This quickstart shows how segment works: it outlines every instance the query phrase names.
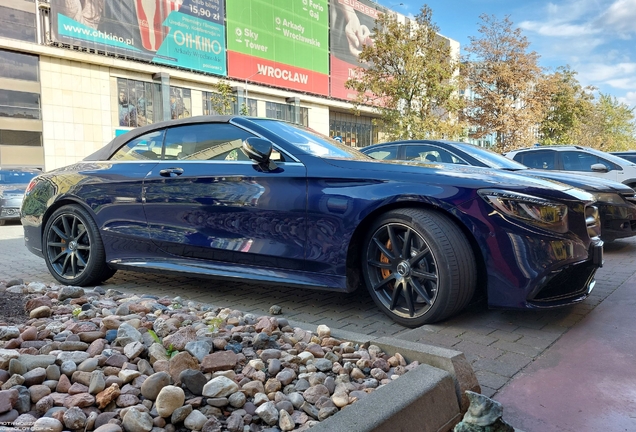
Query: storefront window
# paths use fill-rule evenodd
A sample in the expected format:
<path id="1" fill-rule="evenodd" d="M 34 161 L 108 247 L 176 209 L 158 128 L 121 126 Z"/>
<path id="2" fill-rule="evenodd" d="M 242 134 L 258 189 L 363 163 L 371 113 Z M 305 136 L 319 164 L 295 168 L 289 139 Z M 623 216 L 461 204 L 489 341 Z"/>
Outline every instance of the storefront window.
<path id="1" fill-rule="evenodd" d="M 266 117 L 271 118 L 288 121 L 289 122 L 295 123 L 294 109 L 296 109 L 295 105 L 270 102 L 266 102 Z M 300 111 L 300 124 L 308 127 L 308 108 L 298 107 Z"/>
<path id="2" fill-rule="evenodd" d="M 15 79 L 31 81 L 39 81 L 39 73 L 38 56 L 24 54 L 11 51 L 0 50 L 0 77 L 3 78 Z"/>
<path id="3" fill-rule="evenodd" d="M 34 93 L 24 92 L 0 89 L 0 117 L 7 117 L 31 119 L 40 119 L 40 94 Z"/>
<path id="4" fill-rule="evenodd" d="M 153 123 L 162 120 L 162 115 L 160 91 L 160 84 L 124 79 L 117 79 L 118 89 L 118 104 L 119 126 L 130 127 L 138 127 Z"/>
<path id="5" fill-rule="evenodd" d="M 36 21 L 36 17 L 35 12 L 36 8 L 35 1 L 29 0 L 12 0 L 11 7 L 0 5 L 0 36 L 13 39 L 30 42 L 36 42 L 36 31 L 35 27 Z"/>
<path id="6" fill-rule="evenodd" d="M 171 119 L 178 119 L 191 117 L 192 107 L 191 94 L 191 90 L 182 88 L 174 87 L 170 87 L 170 103 Z"/>
<path id="7" fill-rule="evenodd" d="M 341 113 L 333 112 L 330 115 L 330 136 L 333 138 L 353 147 L 364 147 L 378 142 L 378 128 L 373 123 L 373 118 Z"/>

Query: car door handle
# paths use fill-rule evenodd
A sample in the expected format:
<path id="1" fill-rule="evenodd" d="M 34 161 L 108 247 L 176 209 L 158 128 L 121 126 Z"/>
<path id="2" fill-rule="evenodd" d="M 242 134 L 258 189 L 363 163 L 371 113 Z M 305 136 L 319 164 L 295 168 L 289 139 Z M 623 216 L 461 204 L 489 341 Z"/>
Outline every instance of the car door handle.
<path id="1" fill-rule="evenodd" d="M 184 170 L 181 168 L 166 168 L 168 169 L 164 169 L 160 170 L 159 174 L 164 177 L 169 177 L 178 176 L 182 175 Z"/>

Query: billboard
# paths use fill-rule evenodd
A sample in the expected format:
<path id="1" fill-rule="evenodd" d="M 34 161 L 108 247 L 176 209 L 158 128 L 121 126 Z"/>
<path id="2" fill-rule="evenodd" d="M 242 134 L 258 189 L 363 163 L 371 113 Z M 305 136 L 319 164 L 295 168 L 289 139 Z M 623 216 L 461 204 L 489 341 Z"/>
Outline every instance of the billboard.
<path id="1" fill-rule="evenodd" d="M 260 0 L 240 1 L 227 1 L 227 29 L 228 75 L 233 78 L 246 79 L 265 84 L 328 96 L 329 92 L 329 29 L 328 0 Z"/>
<path id="2" fill-rule="evenodd" d="M 375 27 L 375 21 L 380 13 L 384 13 L 385 9 L 370 1 L 346 0 L 331 0 L 331 25 L 330 29 L 331 51 L 330 57 L 331 61 L 331 96 L 339 99 L 354 100 L 358 94 L 354 91 L 345 88 L 345 82 L 350 78 L 356 78 L 356 68 L 362 67 L 357 58 L 362 50 L 363 46 L 373 44 L 373 31 Z"/>
<path id="3" fill-rule="evenodd" d="M 85 0 L 81 1 L 51 0 L 51 13 L 52 37 L 54 41 L 122 55 L 132 58 L 220 75 L 227 75 L 224 17 L 224 0 Z"/>

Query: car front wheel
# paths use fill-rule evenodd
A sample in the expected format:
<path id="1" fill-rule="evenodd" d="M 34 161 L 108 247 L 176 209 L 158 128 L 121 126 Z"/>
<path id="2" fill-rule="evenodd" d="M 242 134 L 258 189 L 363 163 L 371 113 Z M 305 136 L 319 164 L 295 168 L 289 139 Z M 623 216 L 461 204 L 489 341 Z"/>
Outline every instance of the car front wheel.
<path id="1" fill-rule="evenodd" d="M 103 243 L 97 226 L 89 213 L 78 205 L 66 205 L 56 210 L 49 219 L 45 226 L 43 237 L 44 243 L 43 248 L 45 261 L 49 270 L 56 280 L 66 285 L 85 286 L 97 284 L 111 277 L 116 272 L 106 264 Z"/>
<path id="2" fill-rule="evenodd" d="M 373 224 L 366 239 L 362 257 L 363 273 L 367 288 L 378 307 L 395 321 L 410 328 L 442 320 L 461 311 L 473 296 L 477 279 L 475 258 L 468 240 L 458 227 L 447 217 L 433 210 L 398 209 L 386 213 Z"/>

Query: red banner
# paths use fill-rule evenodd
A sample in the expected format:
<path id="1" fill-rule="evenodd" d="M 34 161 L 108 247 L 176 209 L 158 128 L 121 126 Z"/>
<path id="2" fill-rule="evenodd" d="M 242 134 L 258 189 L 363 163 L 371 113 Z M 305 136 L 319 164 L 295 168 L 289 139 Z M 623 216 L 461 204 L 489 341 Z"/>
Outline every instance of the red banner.
<path id="1" fill-rule="evenodd" d="M 329 75 L 315 72 L 306 69 L 295 67 L 264 59 L 231 51 L 228 51 L 228 76 L 243 80 L 248 79 L 254 82 L 311 93 L 327 96 L 329 95 Z"/>

